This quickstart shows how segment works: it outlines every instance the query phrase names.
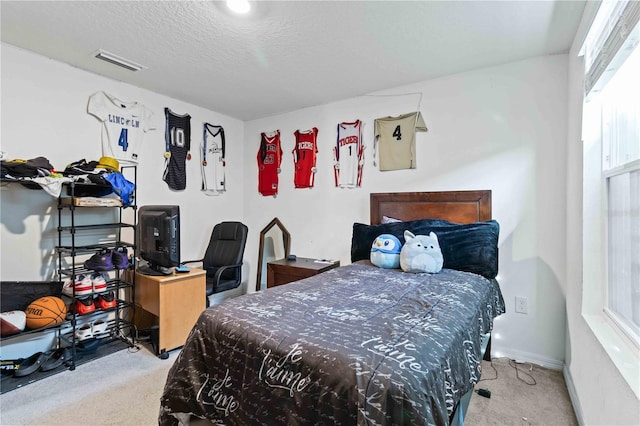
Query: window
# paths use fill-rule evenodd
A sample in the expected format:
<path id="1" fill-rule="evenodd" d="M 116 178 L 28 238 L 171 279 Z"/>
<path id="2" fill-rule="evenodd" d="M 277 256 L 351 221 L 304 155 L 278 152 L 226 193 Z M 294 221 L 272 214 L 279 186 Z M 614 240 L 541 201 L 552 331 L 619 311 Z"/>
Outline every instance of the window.
<path id="1" fill-rule="evenodd" d="M 602 112 L 602 168 L 607 204 L 607 221 L 606 228 L 608 255 L 607 260 L 607 302 L 605 311 L 635 342 L 640 342 L 640 214 L 639 208 L 640 196 L 639 178 L 640 174 L 640 82 L 640 49 L 636 45 L 629 56 L 615 72 L 592 101 L 598 103 Z"/>
<path id="2" fill-rule="evenodd" d="M 600 229 L 585 228 L 585 234 L 592 232 L 600 233 L 600 239 L 594 238 L 597 253 L 585 254 L 585 261 L 602 261 L 601 299 L 594 304 L 636 348 L 640 347 L 640 77 L 640 3 L 631 1 L 604 1 L 595 18 L 583 47 L 585 59 L 585 100 L 583 122 L 583 139 L 590 142 L 584 164 L 585 182 L 584 194 L 585 208 L 602 209 L 595 216 Z M 592 161 L 595 151 L 599 161 Z"/>

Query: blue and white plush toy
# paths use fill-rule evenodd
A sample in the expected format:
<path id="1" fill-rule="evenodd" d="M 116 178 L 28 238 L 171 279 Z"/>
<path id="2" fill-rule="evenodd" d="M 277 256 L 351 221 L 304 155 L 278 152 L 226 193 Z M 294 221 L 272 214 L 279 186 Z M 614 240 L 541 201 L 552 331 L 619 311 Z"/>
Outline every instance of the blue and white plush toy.
<path id="1" fill-rule="evenodd" d="M 370 257 L 371 262 L 378 267 L 391 269 L 400 267 L 400 254 L 402 245 L 399 239 L 393 235 L 389 234 L 382 234 L 375 239 L 372 245 Z"/>
<path id="2" fill-rule="evenodd" d="M 422 272 L 435 273 L 439 273 L 443 266 L 443 257 L 436 234 L 432 232 L 428 235 L 414 235 L 411 231 L 405 230 L 404 235 L 405 243 L 401 250 L 400 259 L 401 269 L 405 272 L 420 273 Z"/>

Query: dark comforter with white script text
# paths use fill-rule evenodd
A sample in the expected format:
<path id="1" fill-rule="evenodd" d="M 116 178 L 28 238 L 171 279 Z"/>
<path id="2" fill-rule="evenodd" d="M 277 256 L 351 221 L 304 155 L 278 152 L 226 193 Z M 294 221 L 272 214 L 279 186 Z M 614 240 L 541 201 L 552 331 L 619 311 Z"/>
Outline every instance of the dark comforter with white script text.
<path id="1" fill-rule="evenodd" d="M 447 424 L 449 416 L 459 400 L 478 380 L 482 336 L 491 330 L 494 318 L 504 312 L 504 302 L 497 282 L 474 274 L 446 269 L 437 274 L 412 274 L 360 264 L 351 264 L 296 282 L 236 298 L 206 309 L 201 315 L 169 373 L 161 400 L 159 421 L 163 426 L 184 423 L 192 416 L 227 425 L 399 425 Z"/>

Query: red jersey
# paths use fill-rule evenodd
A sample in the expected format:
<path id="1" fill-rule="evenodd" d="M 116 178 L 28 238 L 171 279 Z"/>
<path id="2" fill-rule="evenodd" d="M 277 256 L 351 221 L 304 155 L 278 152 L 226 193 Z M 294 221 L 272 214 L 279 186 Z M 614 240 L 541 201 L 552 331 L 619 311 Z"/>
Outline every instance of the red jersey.
<path id="1" fill-rule="evenodd" d="M 277 129 L 273 134 L 269 135 L 263 132 L 261 136 L 260 148 L 257 154 L 258 170 L 258 190 L 264 196 L 269 196 L 276 195 L 278 191 L 278 176 L 280 169 L 282 154 L 280 143 L 280 133 Z"/>
<path id="2" fill-rule="evenodd" d="M 313 187 L 316 169 L 317 139 L 318 130 L 315 126 L 313 129 L 305 131 L 296 130 L 294 133 L 295 139 L 295 143 L 293 151 L 294 169 L 294 184 L 296 188 L 308 188 Z"/>

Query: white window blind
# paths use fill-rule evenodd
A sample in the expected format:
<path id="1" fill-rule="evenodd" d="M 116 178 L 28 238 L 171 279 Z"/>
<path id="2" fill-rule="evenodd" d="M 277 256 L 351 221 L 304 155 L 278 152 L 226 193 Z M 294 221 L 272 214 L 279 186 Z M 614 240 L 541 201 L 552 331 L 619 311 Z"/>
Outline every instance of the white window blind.
<path id="1" fill-rule="evenodd" d="M 630 336 L 634 340 L 640 343 L 640 168 L 636 167 L 633 171 L 624 171 L 608 178 L 608 260 L 608 302 L 606 310 Z"/>
<path id="2" fill-rule="evenodd" d="M 626 48 L 620 49 L 624 45 L 634 45 L 640 42 L 640 28 L 637 24 L 640 20 L 640 1 L 626 0 L 615 1 L 607 0 L 602 2 L 600 9 L 592 25 L 583 47 L 583 51 L 585 62 L 585 93 L 588 94 L 605 84 L 608 79 L 606 74 L 616 67 L 616 62 L 624 62 Z"/>

